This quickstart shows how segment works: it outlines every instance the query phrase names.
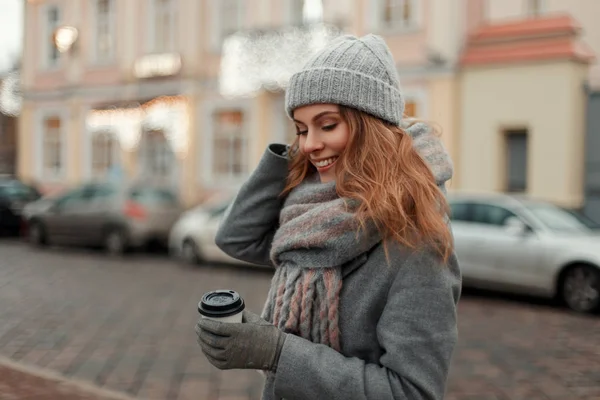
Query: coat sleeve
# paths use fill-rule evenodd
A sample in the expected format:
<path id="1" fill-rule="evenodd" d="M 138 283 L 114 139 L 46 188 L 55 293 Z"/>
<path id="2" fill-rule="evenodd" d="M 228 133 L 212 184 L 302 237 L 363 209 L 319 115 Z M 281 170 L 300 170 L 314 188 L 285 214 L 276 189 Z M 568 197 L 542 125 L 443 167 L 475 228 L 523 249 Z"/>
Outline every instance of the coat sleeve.
<path id="1" fill-rule="evenodd" d="M 285 187 L 288 170 L 288 162 L 287 157 L 283 155 L 287 149 L 286 145 L 272 144 L 267 148 L 258 165 L 249 178 L 241 187 L 235 199 L 227 210 L 217 232 L 215 240 L 216 245 L 227 254 L 239 260 L 262 265 L 271 265 L 269 254 L 272 240 L 278 224 L 279 214 L 284 200 L 280 195 Z"/>
<path id="2" fill-rule="evenodd" d="M 346 357 L 327 346 L 313 343 L 297 336 L 288 335 L 281 353 L 274 384 L 275 395 L 289 400 L 327 399 L 362 400 L 408 399 L 413 400 L 443 400 L 447 376 L 457 337 L 456 305 L 460 294 L 460 275 L 455 256 L 443 267 L 432 255 L 420 254 L 412 257 L 400 267 L 389 293 L 387 301 L 377 326 L 377 336 L 383 352 L 378 364 L 371 364 L 355 357 Z"/>

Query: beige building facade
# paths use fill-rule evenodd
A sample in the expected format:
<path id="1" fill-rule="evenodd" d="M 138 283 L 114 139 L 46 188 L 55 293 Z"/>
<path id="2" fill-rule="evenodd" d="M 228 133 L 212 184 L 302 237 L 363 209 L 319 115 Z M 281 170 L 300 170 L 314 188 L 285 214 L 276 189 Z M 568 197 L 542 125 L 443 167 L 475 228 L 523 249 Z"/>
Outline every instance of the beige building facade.
<path id="1" fill-rule="evenodd" d="M 470 18 L 485 21 L 470 32 L 462 56 L 459 84 L 460 98 L 460 131 L 456 180 L 456 187 L 465 190 L 521 193 L 571 208 L 581 208 L 585 200 L 584 174 L 585 160 L 587 87 L 597 85 L 597 64 L 593 56 L 600 48 L 600 33 L 588 16 L 600 11 L 600 3 L 573 1 L 566 10 L 564 2 L 511 0 L 500 2 L 489 1 L 471 2 Z M 578 17 L 588 24 L 581 26 Z"/>
<path id="2" fill-rule="evenodd" d="M 257 48 L 268 38 L 297 26 L 300 33 L 311 31 L 305 20 L 316 6 L 324 23 L 346 33 L 361 35 L 372 32 L 384 36 L 395 58 L 407 103 L 406 114 L 435 123 L 455 163 L 456 173 L 450 188 L 507 190 L 507 160 L 503 132 L 527 128 L 527 186 L 524 191 L 570 205 L 581 201 L 580 168 L 571 166 L 582 148 L 584 100 L 577 88 L 585 82 L 599 82 L 596 62 L 590 70 L 582 59 L 559 58 L 542 62 L 476 63 L 464 62 L 474 31 L 487 27 L 567 12 L 585 27 L 576 38 L 596 50 L 600 50 L 600 35 L 591 21 L 593 2 L 574 0 L 567 6 L 559 0 L 534 1 L 442 0 L 326 0 L 28 0 L 26 4 L 22 82 L 24 97 L 19 126 L 18 173 L 22 178 L 39 182 L 48 192 L 93 179 L 159 179 L 173 186 L 187 204 L 194 204 L 216 193 L 234 191 L 255 167 L 268 142 L 291 142 L 295 137 L 294 129 L 284 112 L 283 85 L 265 85 L 252 93 L 236 96 L 223 95 L 223 85 L 232 77 L 243 80 L 251 71 L 225 72 L 226 48 L 234 43 L 227 36 L 236 32 L 252 39 L 249 43 Z M 293 45 L 271 49 L 282 60 L 303 50 Z M 253 48 L 248 48 L 239 54 L 250 57 Z M 574 134 L 560 136 L 569 127 Z M 550 162 L 545 155 L 556 154 Z"/>
<path id="3" fill-rule="evenodd" d="M 28 0 L 26 8 L 23 72 L 24 101 L 20 121 L 19 176 L 36 181 L 49 192 L 92 179 L 146 178 L 165 181 L 173 186 L 190 205 L 215 192 L 233 190 L 246 178 L 258 161 L 267 144 L 276 141 L 291 142 L 295 136 L 293 127 L 283 111 L 284 96 L 281 90 L 261 90 L 249 96 L 226 97 L 219 91 L 222 68 L 224 38 L 235 31 L 276 32 L 290 26 L 303 24 L 303 13 L 315 2 L 292 0 L 84 0 L 75 2 L 66 0 Z M 323 2 L 322 20 L 346 32 L 361 35 L 371 31 L 383 35 L 389 43 L 398 64 L 407 101 L 407 113 L 442 125 L 447 146 L 452 150 L 457 111 L 455 70 L 452 66 L 458 58 L 459 38 L 451 35 L 452 20 L 458 12 L 441 0 L 401 1 L 367 0 Z M 76 40 L 61 52 L 56 44 L 73 32 L 77 32 Z"/>

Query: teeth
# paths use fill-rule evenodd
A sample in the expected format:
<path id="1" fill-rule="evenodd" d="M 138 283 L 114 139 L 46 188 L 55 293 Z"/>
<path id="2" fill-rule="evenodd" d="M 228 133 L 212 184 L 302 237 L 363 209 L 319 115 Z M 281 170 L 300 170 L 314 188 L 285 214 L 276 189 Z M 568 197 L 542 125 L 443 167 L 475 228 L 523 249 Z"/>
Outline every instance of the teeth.
<path id="1" fill-rule="evenodd" d="M 338 157 L 332 157 L 325 160 L 319 161 L 314 163 L 317 167 L 321 168 L 329 165 L 333 163 L 337 158 Z"/>

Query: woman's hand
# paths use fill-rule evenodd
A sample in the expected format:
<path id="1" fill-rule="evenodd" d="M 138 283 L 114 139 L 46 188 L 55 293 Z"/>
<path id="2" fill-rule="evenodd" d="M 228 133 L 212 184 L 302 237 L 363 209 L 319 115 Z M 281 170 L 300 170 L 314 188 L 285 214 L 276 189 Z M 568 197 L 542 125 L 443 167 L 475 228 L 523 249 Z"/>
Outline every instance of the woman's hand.
<path id="1" fill-rule="evenodd" d="M 204 318 L 200 318 L 196 326 L 197 341 L 203 352 L 211 364 L 220 369 L 257 369 L 275 371 L 286 338 L 286 334 L 254 313 L 243 310 L 243 323 L 231 323 L 221 322 Z"/>

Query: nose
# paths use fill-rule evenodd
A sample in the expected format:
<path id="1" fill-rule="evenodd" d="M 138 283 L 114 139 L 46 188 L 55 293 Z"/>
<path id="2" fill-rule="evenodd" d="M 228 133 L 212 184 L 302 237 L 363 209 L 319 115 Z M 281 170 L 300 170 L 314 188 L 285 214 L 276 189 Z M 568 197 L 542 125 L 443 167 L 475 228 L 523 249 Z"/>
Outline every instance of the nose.
<path id="1" fill-rule="evenodd" d="M 309 129 L 309 132 L 306 134 L 305 139 L 303 146 L 303 150 L 305 154 L 314 153 L 312 152 L 318 151 L 323 149 L 324 145 L 323 143 L 313 131 L 312 133 Z"/>

